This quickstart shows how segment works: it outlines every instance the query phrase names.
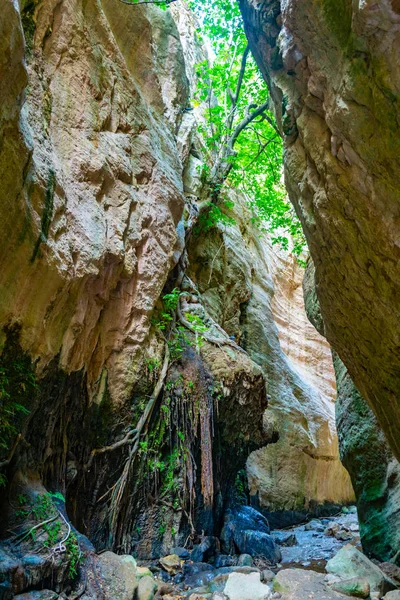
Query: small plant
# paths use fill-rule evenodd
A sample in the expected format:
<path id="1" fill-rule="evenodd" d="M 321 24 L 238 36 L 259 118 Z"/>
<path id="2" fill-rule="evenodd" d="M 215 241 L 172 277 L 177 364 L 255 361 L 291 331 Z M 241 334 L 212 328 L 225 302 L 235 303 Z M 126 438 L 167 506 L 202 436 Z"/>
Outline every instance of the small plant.
<path id="1" fill-rule="evenodd" d="M 142 453 L 147 453 L 148 449 L 148 441 L 141 441 L 139 444 L 139 452 Z"/>
<path id="2" fill-rule="evenodd" d="M 75 533 L 71 532 L 68 538 L 65 543 L 66 550 L 69 563 L 69 574 L 70 578 L 76 577 L 79 564 L 81 563 L 83 558 L 80 550 L 79 543 L 77 537 Z"/>
<path id="3" fill-rule="evenodd" d="M 147 367 L 150 373 L 159 369 L 161 365 L 160 360 L 155 358 L 153 358 L 147 360 Z"/>
<path id="4" fill-rule="evenodd" d="M 200 215 L 197 223 L 194 229 L 194 234 L 197 236 L 214 228 L 219 224 L 227 226 L 232 226 L 236 224 L 235 219 L 225 214 L 218 205 L 211 202 L 208 202 L 204 210 Z M 232 203 L 225 202 L 224 204 L 226 208 L 232 208 Z M 218 191 L 215 188 L 214 191 Z"/>

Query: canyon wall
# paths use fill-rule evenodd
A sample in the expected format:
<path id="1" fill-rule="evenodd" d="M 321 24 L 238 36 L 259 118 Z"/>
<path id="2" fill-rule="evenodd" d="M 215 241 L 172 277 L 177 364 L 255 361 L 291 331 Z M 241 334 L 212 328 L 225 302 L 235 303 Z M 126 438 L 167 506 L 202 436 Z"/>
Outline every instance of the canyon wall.
<path id="1" fill-rule="evenodd" d="M 244 198 L 231 189 L 236 224 L 228 229 L 221 225 L 191 237 L 187 250 L 190 263 L 185 278 L 178 279 L 185 255 L 185 230 L 201 193 L 197 125 L 201 110 L 188 110 L 195 79 L 194 65 L 202 54 L 194 40 L 195 23 L 186 7 L 163 11 L 154 6 L 134 7 L 110 0 L 46 0 L 22 3 L 5 0 L 0 23 L 1 76 L 0 107 L 0 212 L 1 222 L 0 319 L 1 330 L 0 391 L 11 417 L 0 419 L 1 534 L 5 582 L 21 558 L 7 537 L 9 528 L 23 528 L 27 510 L 14 510 L 19 497 L 34 502 L 52 492 L 57 501 L 65 497 L 64 515 L 99 549 L 111 548 L 143 557 L 155 557 L 201 532 L 219 534 L 238 471 L 248 465 L 251 493 L 269 511 L 308 510 L 311 505 L 347 502 L 353 498 L 348 476 L 339 461 L 333 415 L 332 367 L 325 342 L 306 325 L 299 292 L 300 268 L 272 250 L 267 236 L 254 229 Z M 31 547 L 16 585 L 17 592 L 27 588 Z M 37 564 L 37 582 L 51 564 Z M 168 323 L 177 319 L 175 334 L 169 337 Z M 165 318 L 167 302 L 175 306 Z"/>
<path id="2" fill-rule="evenodd" d="M 399 121 L 399 81 L 400 13 L 398 2 L 387 0 L 341 1 L 321 0 L 239 0 L 251 49 L 268 84 L 277 121 L 285 142 L 285 180 L 291 199 L 301 220 L 315 266 L 317 291 L 327 338 L 346 366 L 355 384 L 372 409 L 395 455 L 400 459 L 400 405 L 399 396 L 400 348 L 399 310 L 400 254 L 398 236 L 400 175 L 397 158 L 400 150 Z"/>
<path id="3" fill-rule="evenodd" d="M 247 466 L 251 498 L 254 504 L 265 511 L 273 526 L 281 526 L 304 519 L 307 514 L 317 513 L 354 501 L 354 495 L 348 474 L 340 462 L 335 422 L 335 379 L 330 349 L 325 340 L 308 321 L 305 312 L 301 284 L 304 271 L 293 257 L 288 256 L 270 243 L 268 235 L 260 233 L 251 223 L 251 216 L 243 197 L 232 192 L 229 198 L 236 202 L 231 215 L 236 219 L 237 226 L 213 230 L 194 241 L 190 250 L 190 272 L 192 279 L 196 281 L 206 307 L 215 320 L 246 349 L 252 359 L 261 366 L 266 376 L 269 404 L 264 416 L 264 430 L 272 443 L 250 455 Z"/>
<path id="4" fill-rule="evenodd" d="M 400 507 L 400 464 L 394 456 L 372 411 L 355 386 L 345 366 L 336 353 L 332 353 L 337 383 L 336 420 L 341 461 L 350 474 L 356 496 L 361 539 L 363 551 L 376 560 L 398 562 Z M 303 283 L 304 296 L 307 315 L 320 333 L 324 336 L 324 325 L 315 288 L 315 268 L 309 259 Z"/>

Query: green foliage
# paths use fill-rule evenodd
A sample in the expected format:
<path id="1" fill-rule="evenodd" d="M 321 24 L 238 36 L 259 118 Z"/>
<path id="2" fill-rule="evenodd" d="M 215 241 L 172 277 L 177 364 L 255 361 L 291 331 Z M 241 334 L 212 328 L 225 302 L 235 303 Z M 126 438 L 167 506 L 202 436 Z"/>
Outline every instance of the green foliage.
<path id="1" fill-rule="evenodd" d="M 21 12 L 21 20 L 25 38 L 26 52 L 28 59 L 31 55 L 33 50 L 33 41 L 36 27 L 34 17 L 35 8 L 37 4 L 37 0 L 30 0 L 26 2 Z"/>
<path id="2" fill-rule="evenodd" d="M 161 365 L 160 360 L 155 358 L 153 358 L 147 360 L 147 366 L 150 373 L 159 369 Z"/>
<path id="3" fill-rule="evenodd" d="M 247 51 L 247 42 L 238 5 L 230 0 L 204 0 L 200 3 L 193 0 L 190 5 L 197 15 L 200 23 L 198 34 L 201 43 L 204 34 L 211 42 L 215 56 L 212 65 L 205 61 L 197 65 L 198 85 L 194 103 L 206 105 L 206 123 L 198 127 L 205 144 L 204 162 L 214 164 L 223 156 L 236 128 L 250 112 L 268 101 L 268 91 L 252 55 L 248 55 L 240 92 L 235 102 L 231 99 L 235 97 L 243 64 L 242 60 Z M 306 245 L 300 223 L 288 199 L 283 182 L 283 152 L 282 141 L 274 123 L 274 115 L 267 109 L 263 116 L 258 117 L 242 130 L 234 144 L 234 153 L 226 152 L 225 163 L 228 183 L 244 192 L 248 196 L 255 224 L 273 233 L 272 241 L 299 256 Z M 215 206 L 201 214 L 195 233 L 205 232 L 219 222 L 232 223 L 232 218 L 225 216 L 220 206 Z M 222 188 L 210 191 L 221 193 L 224 181 L 218 181 L 214 186 Z M 207 166 L 202 175 L 210 178 L 210 170 Z"/>
<path id="4" fill-rule="evenodd" d="M 69 574 L 70 578 L 76 577 L 79 564 L 81 563 L 83 559 L 82 554 L 80 550 L 79 543 L 76 534 L 71 532 L 71 533 L 65 544 L 67 550 L 67 554 L 69 562 Z"/>
<path id="5" fill-rule="evenodd" d="M 194 235 L 198 236 L 212 229 L 219 224 L 227 226 L 235 225 L 235 219 L 225 214 L 218 205 L 213 204 L 212 202 L 208 202 L 202 212 L 200 213 L 198 221 L 194 229 Z M 227 201 L 223 201 L 223 207 L 228 208 L 232 208 L 232 204 Z"/>
<path id="6" fill-rule="evenodd" d="M 31 404 L 37 387 L 33 366 L 30 357 L 23 353 L 18 342 L 18 329 L 7 330 L 7 340 L 0 358 L 0 450 L 3 454 L 7 452 L 14 437 L 22 426 L 23 418 L 30 413 L 28 408 Z M 0 485 L 4 485 L 6 481 L 4 475 L 0 479 Z"/>
<path id="7" fill-rule="evenodd" d="M 166 330 L 173 320 L 175 312 L 177 308 L 181 292 L 176 288 L 174 288 L 171 293 L 166 294 L 162 297 L 163 305 L 163 310 L 157 312 L 155 316 L 153 317 L 152 322 L 156 327 L 162 331 Z"/>
<path id="8" fill-rule="evenodd" d="M 34 520 L 35 526 L 23 532 L 17 536 L 20 544 L 23 540 L 29 540 L 33 543 L 40 542 L 43 546 L 51 551 L 62 541 L 66 549 L 64 556 L 64 560 L 68 561 L 69 577 L 74 578 L 77 574 L 77 568 L 83 557 L 81 552 L 76 534 L 71 531 L 66 539 L 67 530 L 65 524 L 61 518 L 54 517 L 61 516 L 53 501 L 58 500 L 65 502 L 64 496 L 60 492 L 50 493 L 39 494 L 32 499 L 22 494 L 18 495 L 18 503 L 22 508 L 14 513 L 16 517 L 24 520 L 30 518 Z M 46 539 L 42 540 L 45 534 Z"/>

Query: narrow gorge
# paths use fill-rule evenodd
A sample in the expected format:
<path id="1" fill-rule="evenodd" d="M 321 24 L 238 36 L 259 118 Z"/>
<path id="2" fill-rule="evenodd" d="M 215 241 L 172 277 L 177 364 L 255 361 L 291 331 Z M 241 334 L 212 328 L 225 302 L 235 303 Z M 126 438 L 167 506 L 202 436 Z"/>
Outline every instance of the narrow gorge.
<path id="1" fill-rule="evenodd" d="M 0 223 L 0 600 L 306 600 L 400 598 L 400 411 L 397 396 L 400 355 L 398 316 L 398 114 L 400 9 L 395 0 L 204 0 L 0 0 Z"/>

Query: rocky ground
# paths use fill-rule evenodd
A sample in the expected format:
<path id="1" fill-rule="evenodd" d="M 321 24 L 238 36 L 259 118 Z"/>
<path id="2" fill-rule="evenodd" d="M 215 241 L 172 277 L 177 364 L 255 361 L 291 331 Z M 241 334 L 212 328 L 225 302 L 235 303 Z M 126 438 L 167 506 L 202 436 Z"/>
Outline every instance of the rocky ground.
<path id="1" fill-rule="evenodd" d="M 388 563 L 376 564 L 361 553 L 357 516 L 354 509 L 350 508 L 333 517 L 317 519 L 290 529 L 270 532 L 270 536 L 279 545 L 269 551 L 275 553 L 281 562 L 268 561 L 263 557 L 253 557 L 249 554 L 234 555 L 224 554 L 220 551 L 229 542 L 233 527 L 224 529 L 220 539 L 205 537 L 190 550 L 183 548 L 171 548 L 171 554 L 155 561 L 144 563 L 137 562 L 130 556 L 121 557 L 109 552 L 102 553 L 99 560 L 100 592 L 106 600 L 268 600 L 272 599 L 291 600 L 332 600 L 353 597 L 371 600 L 400 600 L 400 568 Z M 16 596 L 20 600 L 54 600 L 67 597 L 51 591 L 36 591 Z M 251 541 L 246 544 L 257 544 L 266 534 L 261 530 L 266 520 L 260 515 L 260 539 L 255 539 L 245 531 Z M 254 515 L 249 508 L 249 514 L 238 512 L 241 522 L 247 517 L 247 526 Z M 82 589 L 79 597 L 85 600 L 86 594 Z"/>

